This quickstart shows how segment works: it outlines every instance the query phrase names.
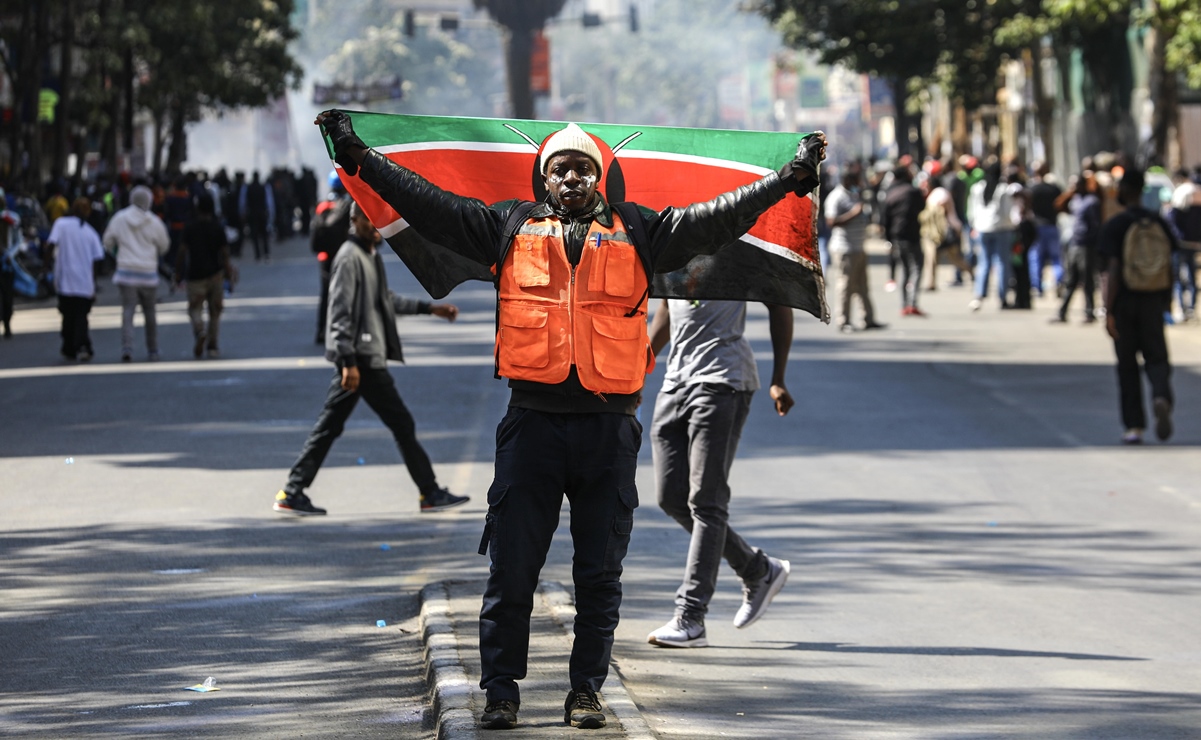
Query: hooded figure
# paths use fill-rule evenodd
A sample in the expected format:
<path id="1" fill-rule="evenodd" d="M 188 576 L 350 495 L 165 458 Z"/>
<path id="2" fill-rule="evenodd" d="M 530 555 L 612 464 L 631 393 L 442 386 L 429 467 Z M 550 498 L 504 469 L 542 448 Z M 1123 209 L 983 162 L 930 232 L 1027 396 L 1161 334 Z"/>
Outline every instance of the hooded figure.
<path id="1" fill-rule="evenodd" d="M 153 192 L 143 184 L 133 188 L 130 194 L 131 205 L 118 211 L 110 221 L 104 233 L 103 242 L 106 249 L 116 255 L 116 270 L 113 280 L 121 291 L 123 310 L 122 333 L 122 360 L 127 362 L 132 359 L 133 321 L 136 306 L 141 304 L 145 320 L 146 337 L 149 359 L 158 360 L 155 302 L 159 276 L 158 269 L 160 259 L 168 250 L 170 243 L 167 227 L 150 209 L 153 202 Z"/>

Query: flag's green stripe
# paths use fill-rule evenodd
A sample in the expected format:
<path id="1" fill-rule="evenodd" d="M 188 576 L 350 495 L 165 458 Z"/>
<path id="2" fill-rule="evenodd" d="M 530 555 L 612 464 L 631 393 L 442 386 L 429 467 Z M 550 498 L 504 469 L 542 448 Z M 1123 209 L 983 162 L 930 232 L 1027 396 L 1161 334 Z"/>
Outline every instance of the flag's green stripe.
<path id="1" fill-rule="evenodd" d="M 640 134 L 625 145 L 624 150 L 659 151 L 667 153 L 697 155 L 743 162 L 767 168 L 775 169 L 794 156 L 797 142 L 803 134 L 786 132 L 761 132 L 584 123 L 580 126 L 613 147 L 635 133 Z M 371 147 L 421 141 L 433 142 L 473 140 L 481 142 L 510 144 L 523 141 L 518 134 L 505 127 L 507 123 L 537 143 L 564 126 L 564 122 L 499 119 L 397 115 L 351 112 L 356 133 Z"/>

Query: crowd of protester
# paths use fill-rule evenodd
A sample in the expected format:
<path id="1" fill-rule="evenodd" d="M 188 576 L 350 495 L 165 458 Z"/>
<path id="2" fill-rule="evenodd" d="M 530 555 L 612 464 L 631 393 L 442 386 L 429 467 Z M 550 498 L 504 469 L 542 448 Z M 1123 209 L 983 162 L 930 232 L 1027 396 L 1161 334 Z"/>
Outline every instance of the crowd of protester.
<path id="1" fill-rule="evenodd" d="M 1068 323 L 1074 305 L 1081 322 L 1092 323 L 1104 317 L 1104 307 L 1097 302 L 1104 268 L 1096 253 L 1102 225 L 1120 211 L 1116 187 L 1129 164 L 1122 155 L 1103 152 L 1083 159 L 1077 171 L 1062 181 L 1042 162 L 1003 162 L 994 157 L 983 161 L 972 155 L 918 162 L 906 156 L 894 163 L 869 165 L 853 161 L 827 172 L 823 186 L 823 204 L 847 172 L 853 172 L 854 198 L 861 202 L 866 235 L 873 232 L 889 244 L 886 292 L 901 291 L 902 316 L 925 316 L 918 306 L 917 291 L 961 286 L 970 290 L 968 310 L 979 311 L 992 299 L 1000 309 L 1030 309 L 1034 298 L 1048 298 L 1056 301 L 1055 323 Z M 1156 167 L 1146 171 L 1143 206 L 1164 216 L 1182 247 L 1175 258 L 1173 302 L 1164 319 L 1169 323 L 1196 321 L 1197 288 L 1195 258 L 1201 246 L 1201 165 L 1169 174 Z M 818 223 L 823 266 L 829 267 L 830 212 L 826 209 Z M 944 283 L 939 280 L 940 269 L 952 269 Z"/>
<path id="2" fill-rule="evenodd" d="M 181 243 L 190 228 L 193 235 L 221 233 L 230 257 L 240 258 L 248 241 L 252 245 L 255 261 L 270 261 L 272 242 L 300 233 L 308 236 L 318 194 L 317 178 L 307 166 L 297 173 L 283 167 L 266 173 L 236 171 L 232 176 L 223 168 L 215 172 L 191 171 L 171 177 L 152 176 L 136 177 L 124 172 L 115 177 L 61 179 L 48 182 L 41 193 L 22 192 L 15 187 L 0 191 L 0 325 L 6 338 L 12 336 L 13 302 L 18 297 L 45 299 L 55 295 L 54 252 L 50 238 L 56 221 L 70 215 L 89 225 L 98 236 L 105 237 L 118 213 L 137 202 L 136 191 L 148 193 L 148 211 L 166 227 L 168 247 L 157 256 L 157 273 L 151 286 L 156 297 L 161 286 L 173 293 L 196 271 L 188 265 L 201 259 L 195 250 L 180 260 Z M 114 238 L 104 238 L 106 252 L 96 266 L 96 276 L 106 277 L 118 271 L 119 244 Z M 122 360 L 130 360 L 129 343 L 123 341 Z M 206 343 L 205 348 L 215 357 L 217 347 Z M 222 267 L 228 281 L 236 271 Z M 150 359 L 157 359 L 157 348 L 150 349 Z M 202 222 L 208 228 L 196 230 L 195 223 Z M 79 355 L 92 357 L 90 351 Z"/>

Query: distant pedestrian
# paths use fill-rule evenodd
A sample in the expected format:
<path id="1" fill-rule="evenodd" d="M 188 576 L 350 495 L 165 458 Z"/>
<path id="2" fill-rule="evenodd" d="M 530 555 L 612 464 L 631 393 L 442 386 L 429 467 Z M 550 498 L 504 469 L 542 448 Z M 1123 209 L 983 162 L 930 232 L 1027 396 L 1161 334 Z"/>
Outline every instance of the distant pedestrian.
<path id="1" fill-rule="evenodd" d="M 311 237 L 311 249 L 318 262 L 320 288 L 315 342 L 324 345 L 331 273 L 334 257 L 349 231 L 351 200 L 336 170 L 331 170 L 328 176 L 329 197 L 317 205 Z"/>
<path id="2" fill-rule="evenodd" d="M 1095 322 L 1095 286 L 1098 263 L 1097 251 L 1102 222 L 1102 205 L 1097 190 L 1097 184 L 1093 171 L 1085 170 L 1074 181 L 1066 206 L 1072 218 L 1072 223 L 1068 247 L 1064 262 L 1063 296 L 1056 317 L 1051 321 L 1061 323 L 1067 322 L 1068 310 L 1075 291 L 1079 287 L 1083 290 L 1085 303 L 1084 314 L 1085 323 Z"/>
<path id="3" fill-rule="evenodd" d="M 168 250 L 170 243 L 168 231 L 163 221 L 150 210 L 153 203 L 153 192 L 144 185 L 133 187 L 130 195 L 131 205 L 115 213 L 105 231 L 103 240 L 105 248 L 116 256 L 116 271 L 112 280 L 119 288 L 122 301 L 122 362 L 132 361 L 134 334 L 134 318 L 137 307 L 141 307 L 145 325 L 145 338 L 149 361 L 159 360 L 156 312 L 159 260 Z"/>
<path id="4" fill-rule="evenodd" d="M 925 196 L 913 183 L 913 173 L 907 164 L 899 164 L 893 171 L 894 179 L 885 196 L 881 221 L 885 239 L 889 241 L 901 264 L 903 278 L 901 315 L 906 316 L 925 316 L 917 305 L 924 260 L 922 251 L 919 215 L 925 207 Z"/>
<path id="5" fill-rule="evenodd" d="M 1010 257 L 1015 235 L 1015 225 L 1012 219 L 1013 189 L 1009 184 L 1002 181 L 1002 170 L 1000 162 L 994 159 L 985 166 L 983 179 L 975 183 L 969 191 L 969 210 L 972 230 L 978 235 L 980 246 L 975 273 L 975 296 L 968 306 L 973 310 L 979 310 L 988 294 L 990 276 L 994 275 L 1001 308 L 1008 308 L 1008 287 L 1010 275 Z"/>
<path id="6" fill-rule="evenodd" d="M 1040 297 L 1044 295 L 1044 283 L 1046 268 L 1051 267 L 1054 283 L 1057 287 L 1062 280 L 1063 270 L 1061 262 L 1061 240 L 1058 223 L 1058 212 L 1055 203 L 1064 190 L 1052 180 L 1049 167 L 1045 162 L 1037 161 L 1031 166 L 1034 176 L 1026 191 L 1029 201 L 1029 209 L 1036 232 L 1034 242 L 1029 251 L 1029 272 L 1032 292 Z"/>
<path id="7" fill-rule="evenodd" d="M 61 328 L 61 353 L 64 358 L 86 362 L 92 359 L 94 351 L 90 336 L 88 316 L 95 299 L 95 275 L 96 263 L 104 258 L 104 252 L 99 235 L 87 221 L 91 211 L 91 201 L 83 196 L 74 202 L 69 212 L 55 221 L 47 241 L 54 265 L 54 278 L 58 301 L 58 309 L 62 317 Z"/>
<path id="8" fill-rule="evenodd" d="M 244 185 L 240 195 L 239 210 L 248 229 L 253 246 L 256 261 L 266 260 L 270 262 L 270 242 L 268 234 L 269 227 L 275 217 L 275 205 L 272 189 L 261 182 L 259 172 L 255 170 L 250 183 Z"/>
<path id="9" fill-rule="evenodd" d="M 963 273 L 972 274 L 972 269 L 964 259 L 962 252 L 962 235 L 963 227 L 952 194 L 939 180 L 932 177 L 929 181 L 931 188 L 925 202 L 925 206 L 919 216 L 922 247 L 929 270 L 926 290 L 933 291 L 938 289 L 937 280 L 938 266 L 941 258 L 945 257 L 955 268 L 956 279 L 960 281 Z"/>
<path id="10" fill-rule="evenodd" d="M 1180 242 L 1181 249 L 1175 253 L 1175 295 L 1185 321 L 1195 321 L 1198 291 L 1195 262 L 1197 253 L 1201 248 L 1201 187 L 1187 179 L 1187 172 L 1181 172 L 1180 182 L 1173 191 L 1167 216 Z"/>
<path id="11" fill-rule="evenodd" d="M 403 360 L 399 336 L 396 328 L 396 314 L 431 314 L 453 321 L 457 316 L 457 306 L 433 303 L 399 297 L 388 289 L 383 261 L 376 248 L 383 239 L 357 204 L 352 207 L 352 234 L 339 250 L 334 262 L 326 340 L 326 357 L 335 363 L 336 369 L 323 408 L 283 489 L 276 494 L 274 511 L 302 516 L 327 514 L 325 509 L 314 506 L 307 493 L 334 441 L 343 433 L 344 425 L 361 397 L 375 411 L 392 433 L 411 477 L 420 492 L 420 509 L 423 513 L 448 509 L 466 503 L 470 498 L 456 495 L 438 485 L 430 460 L 417 438 L 414 420 L 401 398 L 386 362 Z"/>
<path id="12" fill-rule="evenodd" d="M 745 336 L 746 303 L 738 301 L 691 301 L 676 299 L 662 301 L 649 329 L 652 351 L 656 354 L 670 341 L 671 346 L 665 379 L 656 400 L 651 436 L 659 506 L 691 534 L 682 581 L 676 593 L 674 617 L 648 635 L 648 642 L 662 647 L 707 647 L 705 619 L 723 557 L 743 582 L 743 602 L 733 620 L 735 628 L 747 628 L 763 615 L 790 575 L 790 562 L 772 557 L 747 543 L 728 523 L 731 492 L 728 477 L 755 390 L 760 387 L 754 354 Z M 776 413 L 784 417 L 795 403 L 785 385 L 785 369 L 794 331 L 791 307 L 768 305 L 773 360 L 770 394 Z"/>
<path id="13" fill-rule="evenodd" d="M 11 339 L 13 335 L 11 323 L 14 312 L 16 266 L 9 251 L 15 238 L 19 238 L 20 217 L 17 212 L 8 209 L 4 191 L 0 188 L 0 321 L 5 339 Z"/>
<path id="14" fill-rule="evenodd" d="M 223 307 L 225 281 L 236 282 L 236 272 L 230 260 L 229 248 L 223 226 L 215 215 L 214 199 L 206 193 L 198 197 L 196 218 L 184 228 L 180 240 L 180 250 L 177 256 L 174 277 L 176 284 L 186 280 L 189 315 L 194 335 L 193 356 L 198 360 L 207 349 L 209 359 L 219 357 L 219 322 Z M 207 303 L 208 323 L 206 328 L 204 313 Z"/>
<path id="15" fill-rule="evenodd" d="M 852 320 L 852 300 L 857 295 L 863 307 L 865 330 L 884 328 L 884 324 L 876 322 L 868 282 L 868 257 L 864 248 L 868 219 L 859 190 L 862 183 L 862 168 L 854 162 L 845 169 L 839 185 L 832 190 L 823 202 L 824 220 L 830 225 L 829 258 L 838 267 L 837 288 L 839 299 L 839 326 L 841 331 L 848 332 L 855 330 Z"/>
<path id="16" fill-rule="evenodd" d="M 1122 424 L 1126 428 L 1121 440 L 1127 444 L 1141 444 L 1146 418 L 1140 373 L 1139 355 L 1150 386 L 1157 439 L 1165 441 L 1171 437 L 1174 398 L 1170 380 L 1171 370 L 1164 328 L 1164 314 L 1171 301 L 1172 273 L 1172 255 L 1179 247 L 1174 234 L 1159 214 L 1144 209 L 1140 203 L 1145 177 L 1139 170 L 1127 169 L 1118 184 L 1118 201 L 1127 208 L 1103 224 L 1098 251 L 1106 266 L 1105 296 L 1106 328 L 1115 345 Z"/>

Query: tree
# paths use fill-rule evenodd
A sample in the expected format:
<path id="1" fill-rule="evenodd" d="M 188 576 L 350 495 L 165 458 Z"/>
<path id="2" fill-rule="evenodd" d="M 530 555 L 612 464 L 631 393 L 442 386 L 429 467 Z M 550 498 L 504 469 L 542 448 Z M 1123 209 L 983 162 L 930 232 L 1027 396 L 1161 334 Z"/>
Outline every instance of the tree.
<path id="1" fill-rule="evenodd" d="M 530 84 L 531 60 L 534 33 L 543 28 L 548 20 L 556 16 L 563 8 L 566 0 L 473 0 L 475 7 L 485 9 L 506 31 L 504 45 L 509 95 L 513 118 L 534 119 L 534 107 Z"/>
<path id="2" fill-rule="evenodd" d="M 857 72 L 871 74 L 887 81 L 895 97 L 899 153 L 921 154 L 919 117 L 916 121 L 908 105 L 910 79 L 932 79 L 942 54 L 951 39 L 948 22 L 964 10 L 964 0 L 769 0 L 760 6 L 762 12 L 775 22 L 789 45 L 818 52 L 823 63 L 840 63 Z M 908 134 L 912 130 L 919 132 L 919 139 L 912 143 Z"/>

